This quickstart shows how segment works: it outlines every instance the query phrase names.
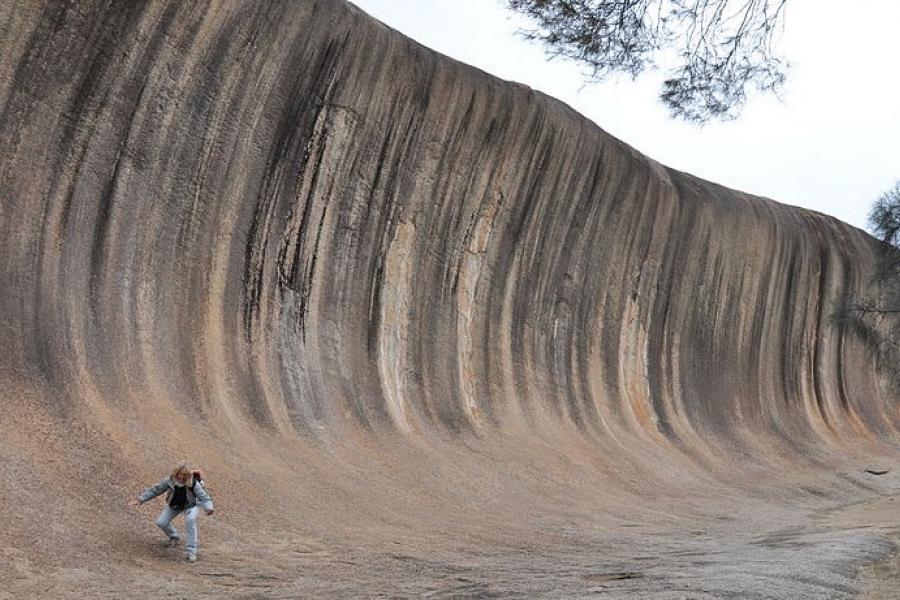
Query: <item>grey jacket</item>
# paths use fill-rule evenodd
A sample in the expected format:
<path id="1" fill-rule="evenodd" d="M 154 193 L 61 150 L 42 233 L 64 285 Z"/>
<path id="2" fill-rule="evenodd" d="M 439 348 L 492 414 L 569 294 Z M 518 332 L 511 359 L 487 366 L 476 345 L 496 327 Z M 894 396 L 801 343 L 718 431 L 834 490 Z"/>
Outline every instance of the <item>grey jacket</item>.
<path id="1" fill-rule="evenodd" d="M 205 490 L 201 481 L 194 481 L 193 487 L 189 481 L 187 487 L 187 510 L 199 504 L 207 511 L 213 510 L 213 503 L 211 498 Z M 160 495 L 165 492 L 167 505 L 174 491 L 175 485 L 172 479 L 167 477 L 155 485 L 145 490 L 138 498 L 141 503 L 146 502 Z"/>

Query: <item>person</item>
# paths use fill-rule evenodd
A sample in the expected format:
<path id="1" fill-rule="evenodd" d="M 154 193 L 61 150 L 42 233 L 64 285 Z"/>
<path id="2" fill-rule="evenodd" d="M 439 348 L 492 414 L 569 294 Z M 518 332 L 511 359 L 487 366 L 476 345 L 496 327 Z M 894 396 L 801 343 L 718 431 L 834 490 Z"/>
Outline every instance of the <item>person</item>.
<path id="1" fill-rule="evenodd" d="M 204 488 L 200 477 L 196 477 L 186 462 L 181 462 L 173 471 L 170 476 L 143 491 L 137 498 L 130 501 L 129 506 L 136 507 L 166 492 L 166 505 L 156 520 L 156 524 L 168 537 L 168 545 L 173 546 L 177 545 L 181 537 L 172 524 L 173 519 L 180 514 L 184 514 L 187 538 L 186 551 L 186 560 L 193 563 L 197 560 L 198 538 L 197 521 L 199 510 L 198 505 L 204 509 L 207 515 L 212 515 L 214 511 L 212 499 Z"/>

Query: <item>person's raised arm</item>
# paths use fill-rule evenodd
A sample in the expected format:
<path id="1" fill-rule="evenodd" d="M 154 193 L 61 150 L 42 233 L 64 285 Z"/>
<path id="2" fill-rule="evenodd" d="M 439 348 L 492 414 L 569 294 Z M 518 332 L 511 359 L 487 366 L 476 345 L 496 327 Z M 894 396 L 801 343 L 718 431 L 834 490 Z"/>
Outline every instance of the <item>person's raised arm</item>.
<path id="1" fill-rule="evenodd" d="M 128 506 L 136 507 L 160 495 L 166 491 L 168 487 L 168 477 L 157 483 L 157 484 L 146 489 L 135 499 L 129 501 Z"/>

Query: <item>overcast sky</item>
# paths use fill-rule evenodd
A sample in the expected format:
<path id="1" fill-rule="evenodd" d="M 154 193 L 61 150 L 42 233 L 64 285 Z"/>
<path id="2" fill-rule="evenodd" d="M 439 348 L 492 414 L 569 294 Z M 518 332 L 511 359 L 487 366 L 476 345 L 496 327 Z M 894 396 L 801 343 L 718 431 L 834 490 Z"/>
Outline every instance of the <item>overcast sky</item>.
<path id="1" fill-rule="evenodd" d="M 501 0 L 351 0 L 368 13 L 427 46 L 504 79 L 519 81 L 568 103 L 605 130 L 666 165 L 741 190 L 827 213 L 862 228 L 871 203 L 900 178 L 900 39 L 900 0 L 790 0 L 787 5 L 786 26 L 778 47 L 792 64 L 782 100 L 771 97 L 752 97 L 738 121 L 710 124 L 702 128 L 672 120 L 657 98 L 661 74 L 650 73 L 633 82 L 626 77 L 601 84 L 586 84 L 580 67 L 561 60 L 548 61 L 541 47 L 521 40 L 514 32 L 526 22 L 505 9 Z"/>

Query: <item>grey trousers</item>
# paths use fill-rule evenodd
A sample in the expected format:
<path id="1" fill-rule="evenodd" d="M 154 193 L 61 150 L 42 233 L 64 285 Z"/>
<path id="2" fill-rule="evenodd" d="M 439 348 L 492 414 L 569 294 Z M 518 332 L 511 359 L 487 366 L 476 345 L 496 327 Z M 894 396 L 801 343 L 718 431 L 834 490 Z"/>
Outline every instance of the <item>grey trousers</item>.
<path id="1" fill-rule="evenodd" d="M 157 526 L 164 531 L 169 538 L 180 539 L 180 535 L 172 524 L 172 519 L 184 512 L 187 538 L 186 549 L 187 554 L 196 554 L 198 547 L 198 536 L 197 519 L 199 515 L 200 507 L 195 506 L 185 511 L 179 510 L 166 506 L 159 515 L 156 521 Z"/>

